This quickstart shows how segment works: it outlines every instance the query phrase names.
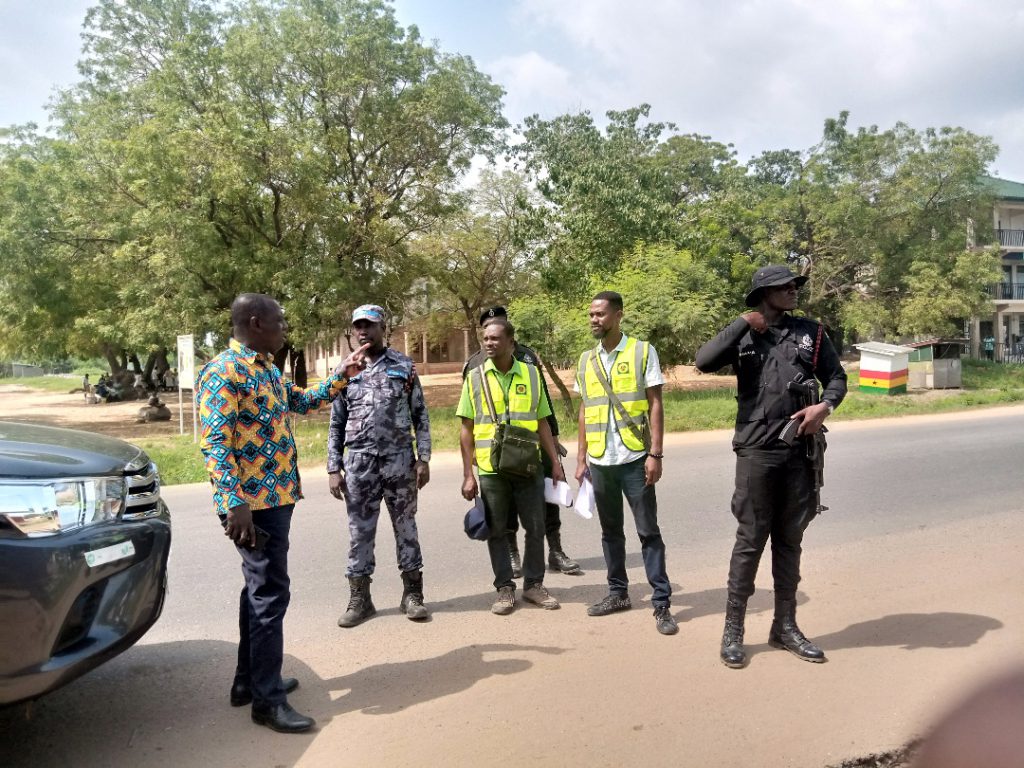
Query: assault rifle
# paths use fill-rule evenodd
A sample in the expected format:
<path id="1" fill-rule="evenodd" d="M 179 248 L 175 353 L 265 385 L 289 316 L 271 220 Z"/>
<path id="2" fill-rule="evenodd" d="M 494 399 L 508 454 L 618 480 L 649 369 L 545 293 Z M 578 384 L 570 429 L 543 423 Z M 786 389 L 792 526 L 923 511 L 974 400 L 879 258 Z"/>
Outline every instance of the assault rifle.
<path id="1" fill-rule="evenodd" d="M 804 435 L 798 438 L 796 433 L 800 420 L 790 420 L 779 435 L 779 439 L 791 447 L 796 446 L 797 440 L 802 439 L 805 447 L 807 459 L 813 471 L 814 507 L 811 517 L 829 509 L 820 503 L 820 490 L 824 484 L 824 453 L 827 447 L 825 435 L 827 428 L 823 425 L 814 435 Z M 787 390 L 795 395 L 801 408 L 819 404 L 820 400 L 817 381 L 813 378 L 805 378 L 799 374 L 797 380 L 787 383 Z"/>

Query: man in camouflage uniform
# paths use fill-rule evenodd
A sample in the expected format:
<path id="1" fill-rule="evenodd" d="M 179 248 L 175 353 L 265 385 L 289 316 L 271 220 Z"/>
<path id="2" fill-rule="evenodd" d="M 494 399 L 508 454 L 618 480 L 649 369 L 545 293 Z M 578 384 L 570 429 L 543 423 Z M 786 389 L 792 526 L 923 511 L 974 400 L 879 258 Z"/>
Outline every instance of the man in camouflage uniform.
<path id="1" fill-rule="evenodd" d="M 546 502 L 544 520 L 549 552 L 548 565 L 550 570 L 570 575 L 581 575 L 582 571 L 578 563 L 570 558 L 563 550 L 560 536 L 561 522 L 559 505 Z M 551 413 L 546 418 L 560 456 L 565 456 L 567 452 L 559 441 L 559 426 L 554 411 L 554 404 L 550 397 L 540 358 L 533 349 L 516 341 L 513 356 L 517 360 L 530 364 L 538 369 L 544 398 L 548 401 Z M 522 574 L 522 563 L 517 541 L 518 519 L 513 515 L 509 519 L 508 543 L 513 571 L 513 578 L 520 578 Z M 463 366 L 462 377 L 464 382 L 470 371 L 483 365 L 487 359 L 486 354 L 482 348 L 469 358 Z M 483 311 L 480 316 L 480 327 L 484 327 L 496 318 L 507 319 L 507 310 L 501 306 L 495 306 Z M 541 455 L 544 478 L 552 477 L 552 464 L 550 458 L 542 450 Z"/>
<path id="2" fill-rule="evenodd" d="M 374 546 L 381 501 L 385 501 L 395 533 L 398 563 L 404 586 L 400 607 L 410 620 L 425 620 L 429 614 L 423 603 L 422 560 L 415 517 L 418 491 L 428 482 L 431 443 L 428 414 L 421 386 L 409 357 L 385 346 L 385 311 L 377 305 L 363 305 L 353 312 L 352 326 L 360 346 L 367 345 L 365 369 L 351 380 L 345 391 L 334 401 L 328 436 L 328 468 L 330 492 L 338 499 L 345 498 L 349 519 L 350 547 L 346 574 L 350 583 L 350 600 L 346 611 L 338 620 L 339 627 L 355 627 L 376 613 L 370 594 L 370 585 L 375 566 Z M 413 448 L 413 430 L 415 434 L 415 455 Z"/>

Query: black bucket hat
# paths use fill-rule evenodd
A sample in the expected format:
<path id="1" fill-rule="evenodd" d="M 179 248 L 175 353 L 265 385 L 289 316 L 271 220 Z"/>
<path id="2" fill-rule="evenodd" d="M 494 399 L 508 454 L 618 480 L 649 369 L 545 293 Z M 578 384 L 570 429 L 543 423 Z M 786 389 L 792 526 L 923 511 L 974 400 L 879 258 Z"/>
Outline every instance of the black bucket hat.
<path id="1" fill-rule="evenodd" d="M 745 303 L 747 307 L 755 307 L 761 302 L 761 293 L 764 288 L 782 286 L 794 281 L 798 288 L 804 285 L 808 280 L 807 276 L 797 275 L 784 265 L 768 265 L 757 270 L 752 278 L 751 289 L 746 296 Z"/>

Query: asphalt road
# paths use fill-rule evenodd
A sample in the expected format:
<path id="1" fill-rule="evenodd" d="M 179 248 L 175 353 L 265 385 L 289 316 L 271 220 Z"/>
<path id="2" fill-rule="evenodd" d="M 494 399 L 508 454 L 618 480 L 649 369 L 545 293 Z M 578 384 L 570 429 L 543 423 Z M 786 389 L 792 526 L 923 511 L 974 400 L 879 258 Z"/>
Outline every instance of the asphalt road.
<path id="1" fill-rule="evenodd" d="M 598 524 L 563 509 L 563 544 L 587 571 L 579 578 L 550 574 L 546 583 L 564 605 L 558 613 L 525 606 L 503 619 L 487 612 L 493 595 L 485 547 L 461 532 L 460 466 L 455 455 L 437 455 L 419 512 L 427 601 L 435 616 L 426 625 L 411 624 L 396 610 L 401 591 L 389 524 L 381 520 L 373 594 L 380 615 L 358 628 L 344 631 L 334 623 L 346 604 L 344 506 L 328 495 L 322 470 L 304 471 L 306 498 L 295 511 L 291 553 L 293 597 L 286 628 L 286 670 L 303 682 L 291 701 L 321 723 L 318 733 L 286 737 L 258 728 L 225 701 L 232 673 L 240 577 L 237 556 L 218 529 L 205 485 L 164 488 L 174 522 L 169 598 L 161 620 L 134 649 L 24 711 L 0 711 L 0 765 L 13 766 L 450 764 L 505 765 L 821 765 L 900 744 L 920 731 L 942 702 L 985 673 L 1024 659 L 1024 625 L 1021 514 L 1024 480 L 1020 465 L 1024 407 L 964 414 L 836 424 L 831 432 L 823 502 L 832 508 L 813 523 L 805 538 L 800 623 L 829 653 L 829 665 L 807 665 L 762 643 L 771 619 L 770 568 L 763 566 L 747 623 L 751 665 L 743 671 L 726 670 L 717 660 L 726 570 L 734 527 L 728 508 L 734 466 L 727 432 L 669 436 L 658 502 L 681 634 L 669 639 L 655 634 L 636 536 L 627 536 L 634 611 L 600 619 L 585 617 L 585 606 L 605 594 Z"/>

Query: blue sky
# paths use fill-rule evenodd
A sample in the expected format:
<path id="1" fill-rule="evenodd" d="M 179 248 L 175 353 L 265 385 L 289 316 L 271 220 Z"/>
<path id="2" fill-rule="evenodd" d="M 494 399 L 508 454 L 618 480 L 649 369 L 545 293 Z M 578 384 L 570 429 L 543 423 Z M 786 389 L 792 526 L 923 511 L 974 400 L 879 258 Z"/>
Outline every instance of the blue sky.
<path id="1" fill-rule="evenodd" d="M 395 9 L 403 24 L 416 24 L 425 38 L 438 41 L 443 50 L 466 54 L 506 89 L 506 116 L 514 124 L 535 111 L 546 117 L 587 108 L 596 115 L 646 102 L 652 104 L 652 119 L 675 122 L 681 131 L 701 133 L 735 145 L 741 161 L 768 148 L 806 149 L 818 140 L 824 119 L 848 108 L 852 125 L 876 124 L 885 128 L 900 120 L 919 128 L 955 124 L 995 138 L 1002 151 L 992 169 L 1002 177 L 1024 181 L 1024 5 L 1017 0 L 827 0 L 632 0 L 396 0 Z M 71 84 L 77 78 L 78 34 L 89 0 L 0 0 L 0 125 L 33 121 L 45 124 L 45 104 L 54 86 Z"/>

